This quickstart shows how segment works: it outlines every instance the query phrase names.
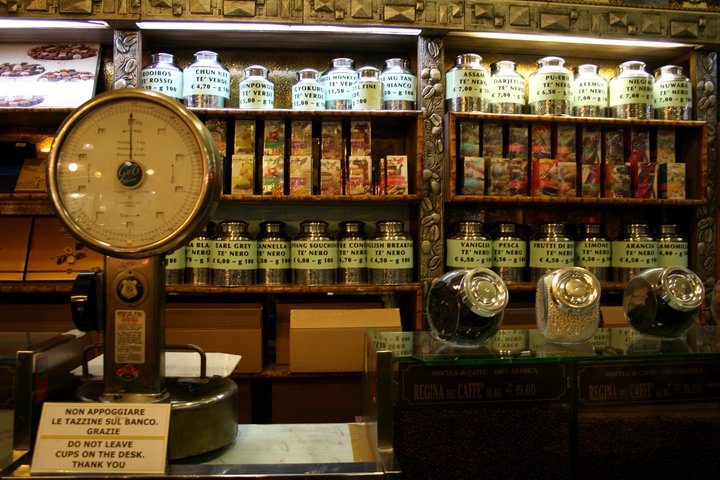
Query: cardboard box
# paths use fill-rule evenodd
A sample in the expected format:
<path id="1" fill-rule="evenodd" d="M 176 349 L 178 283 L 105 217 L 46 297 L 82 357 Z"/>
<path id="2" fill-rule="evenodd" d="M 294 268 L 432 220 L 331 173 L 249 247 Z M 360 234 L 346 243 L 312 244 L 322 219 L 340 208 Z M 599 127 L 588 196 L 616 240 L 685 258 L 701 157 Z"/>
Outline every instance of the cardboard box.
<path id="1" fill-rule="evenodd" d="M 290 371 L 295 372 L 355 372 L 363 370 L 365 350 L 365 332 L 367 328 L 376 328 L 382 331 L 398 331 L 402 329 L 399 309 L 389 307 L 388 309 L 336 310 L 295 310 L 291 312 L 290 335 Z"/>
<path id="2" fill-rule="evenodd" d="M 88 248 L 69 234 L 55 217 L 34 217 L 30 248 L 27 265 L 25 280 L 30 281 L 59 280 L 74 280 L 78 273 L 82 271 L 94 271 L 101 270 L 104 265 L 104 256 Z"/>
<path id="3" fill-rule="evenodd" d="M 258 304 L 166 304 L 166 330 L 165 335 L 167 343 L 196 344 L 208 352 L 221 352 L 241 355 L 241 359 L 235 370 L 236 373 L 257 373 L 263 370 L 263 337 L 262 333 L 263 315 L 262 305 Z"/>
<path id="4" fill-rule="evenodd" d="M 301 302 L 297 301 L 287 302 L 280 301 L 275 305 L 276 323 L 275 341 L 276 363 L 280 365 L 288 365 L 290 362 L 290 319 L 292 310 L 305 309 L 317 310 L 324 309 L 344 309 L 348 310 L 361 309 L 375 309 L 382 308 L 382 302 L 374 298 L 370 297 L 366 300 L 349 301 L 343 300 L 324 300 L 321 302 Z"/>

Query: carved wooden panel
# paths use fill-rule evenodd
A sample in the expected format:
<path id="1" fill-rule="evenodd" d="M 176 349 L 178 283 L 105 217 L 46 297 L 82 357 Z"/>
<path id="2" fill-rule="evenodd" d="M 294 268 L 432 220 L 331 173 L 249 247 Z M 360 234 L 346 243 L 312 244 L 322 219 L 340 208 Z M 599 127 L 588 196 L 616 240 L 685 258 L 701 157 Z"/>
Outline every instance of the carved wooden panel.
<path id="1" fill-rule="evenodd" d="M 59 13 L 80 13 L 87 14 L 92 13 L 92 0 L 59 0 L 58 5 L 58 9 Z"/>
<path id="2" fill-rule="evenodd" d="M 439 27 L 455 29 L 461 28 L 464 23 L 465 4 L 461 1 L 441 0 L 426 1 L 422 0 L 305 0 L 304 17 L 306 23 L 315 23 L 319 22 L 336 23 L 351 25 L 378 25 L 420 27 Z"/>

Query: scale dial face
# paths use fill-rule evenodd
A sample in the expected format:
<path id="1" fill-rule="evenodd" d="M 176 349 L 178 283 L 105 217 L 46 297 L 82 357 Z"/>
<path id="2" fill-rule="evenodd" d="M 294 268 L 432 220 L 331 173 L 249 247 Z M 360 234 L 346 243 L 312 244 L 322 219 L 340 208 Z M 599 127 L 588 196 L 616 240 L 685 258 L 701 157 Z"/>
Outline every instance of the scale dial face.
<path id="1" fill-rule="evenodd" d="M 222 184 L 221 165 L 217 148 L 210 133 L 196 116 L 176 101 L 156 92 L 142 89 L 115 90 L 97 96 L 73 112 L 61 126 L 53 143 L 48 161 L 48 188 L 53 206 L 61 221 L 75 236 L 92 248 L 107 255 L 125 258 L 140 258 L 162 253 L 177 248 L 196 233 L 206 222 L 217 203 Z"/>

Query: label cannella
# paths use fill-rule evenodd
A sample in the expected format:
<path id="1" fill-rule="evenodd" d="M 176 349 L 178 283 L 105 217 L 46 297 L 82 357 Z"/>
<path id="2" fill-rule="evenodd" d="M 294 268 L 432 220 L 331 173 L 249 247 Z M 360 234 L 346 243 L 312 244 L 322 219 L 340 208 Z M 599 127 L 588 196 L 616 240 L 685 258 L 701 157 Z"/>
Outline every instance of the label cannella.
<path id="1" fill-rule="evenodd" d="M 498 267 L 525 267 L 527 262 L 527 246 L 526 242 L 522 240 L 505 239 L 503 240 L 493 240 L 492 244 L 493 256 L 492 265 Z"/>
<path id="2" fill-rule="evenodd" d="M 291 243 L 291 268 L 296 269 L 334 269 L 338 267 L 338 245 L 336 241 L 332 240 L 293 240 Z"/>
<path id="3" fill-rule="evenodd" d="M 290 243 L 285 241 L 275 241 L 271 242 L 267 241 L 258 242 L 257 249 L 257 264 L 259 269 L 285 269 L 290 268 Z"/>
<path id="4" fill-rule="evenodd" d="M 446 243 L 447 250 L 446 259 L 447 266 L 468 268 L 483 267 L 489 268 L 492 266 L 493 250 L 493 245 L 491 240 L 470 240 L 448 239 Z"/>
<path id="5" fill-rule="evenodd" d="M 215 269 L 240 270 L 253 270 L 257 268 L 257 241 L 233 241 L 217 240 L 213 243 L 211 258 L 211 267 Z"/>

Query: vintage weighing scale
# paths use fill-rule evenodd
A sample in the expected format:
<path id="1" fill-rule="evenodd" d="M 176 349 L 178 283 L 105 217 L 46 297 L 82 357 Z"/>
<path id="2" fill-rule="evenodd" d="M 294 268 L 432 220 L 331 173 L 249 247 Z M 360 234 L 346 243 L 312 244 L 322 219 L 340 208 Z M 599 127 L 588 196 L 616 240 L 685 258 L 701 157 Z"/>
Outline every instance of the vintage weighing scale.
<path id="1" fill-rule="evenodd" d="M 171 415 L 168 454 L 171 459 L 201 454 L 232 443 L 237 435 L 237 387 L 230 378 L 207 378 L 205 353 L 195 346 L 165 345 L 164 313 L 165 289 L 164 254 L 186 243 L 206 224 L 217 203 L 222 185 L 222 167 L 216 145 L 203 123 L 180 103 L 156 92 L 142 89 L 124 89 L 98 95 L 74 111 L 59 128 L 48 159 L 48 187 L 52 204 L 61 222 L 79 240 L 105 256 L 104 271 L 79 275 L 73 288 L 71 304 L 76 325 L 81 331 L 103 331 L 103 381 L 86 381 L 77 391 L 78 398 L 90 402 L 133 403 L 171 402 Z M 165 378 L 165 350 L 195 349 L 200 355 L 201 373 L 199 378 Z"/>

